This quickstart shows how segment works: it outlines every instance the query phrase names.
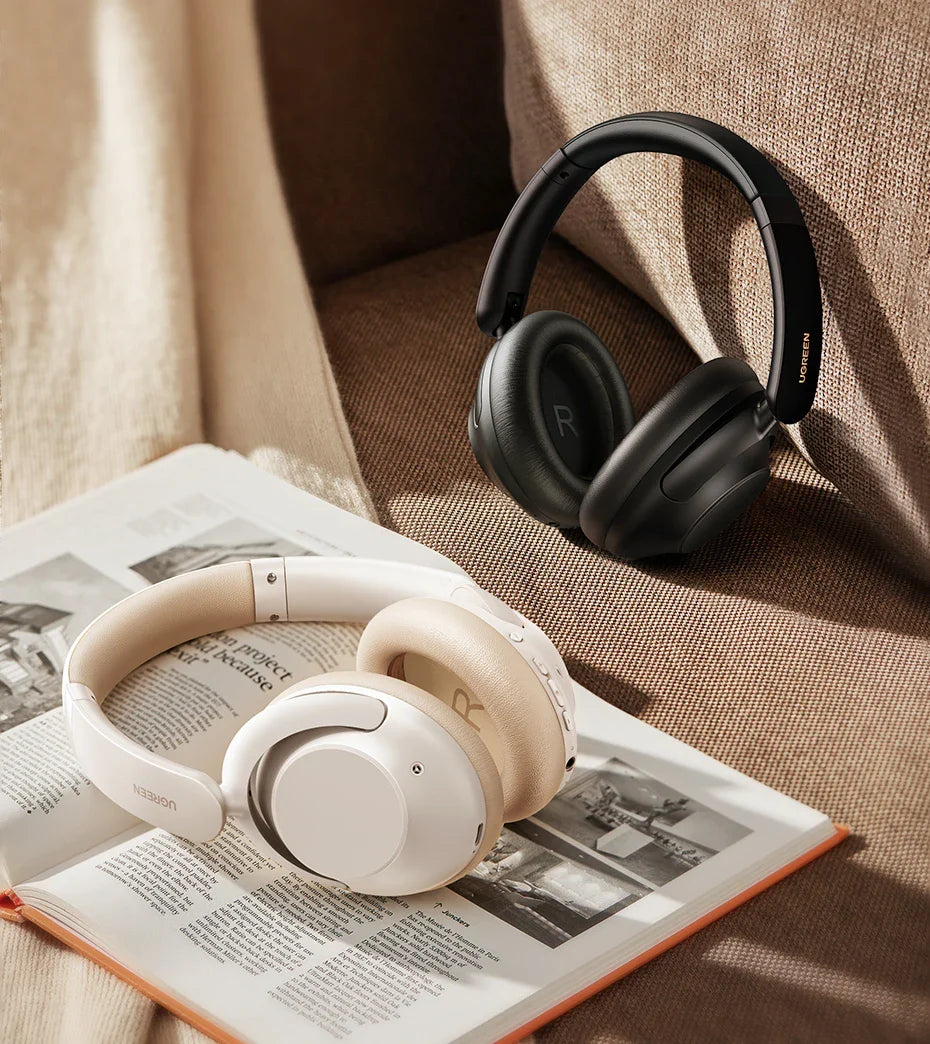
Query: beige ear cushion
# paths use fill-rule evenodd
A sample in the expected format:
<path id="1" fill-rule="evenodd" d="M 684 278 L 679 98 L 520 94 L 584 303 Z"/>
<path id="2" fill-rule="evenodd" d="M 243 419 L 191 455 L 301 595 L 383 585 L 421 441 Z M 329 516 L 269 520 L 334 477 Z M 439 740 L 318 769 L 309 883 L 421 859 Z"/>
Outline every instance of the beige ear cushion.
<path id="1" fill-rule="evenodd" d="M 484 794 L 487 812 L 482 841 L 470 864 L 454 876 L 451 881 L 471 871 L 487 854 L 499 836 L 503 826 L 503 793 L 498 769 L 481 739 L 467 723 L 450 708 L 432 696 L 406 681 L 384 675 L 359 672 L 333 672 L 315 677 L 309 681 L 314 686 L 329 683 L 363 686 L 396 698 L 419 710 L 445 730 L 459 745 L 472 765 Z M 306 689 L 308 681 L 293 686 L 280 696 L 279 701 Z"/>
<path id="2" fill-rule="evenodd" d="M 88 687 L 102 702 L 117 683 L 150 658 L 183 642 L 202 635 L 254 623 L 255 617 L 253 587 L 249 562 L 238 562 L 182 574 L 142 591 L 116 604 L 79 638 L 70 655 L 70 680 Z"/>
<path id="3" fill-rule="evenodd" d="M 552 799 L 564 777 L 564 741 L 554 707 L 533 670 L 513 644 L 490 625 L 465 608 L 439 600 L 415 598 L 398 601 L 379 612 L 364 629 L 356 659 L 360 670 L 399 676 L 430 692 L 441 706 L 453 708 L 460 721 L 483 740 L 497 764 L 503 788 L 505 822 L 511 822 L 535 813 Z"/>

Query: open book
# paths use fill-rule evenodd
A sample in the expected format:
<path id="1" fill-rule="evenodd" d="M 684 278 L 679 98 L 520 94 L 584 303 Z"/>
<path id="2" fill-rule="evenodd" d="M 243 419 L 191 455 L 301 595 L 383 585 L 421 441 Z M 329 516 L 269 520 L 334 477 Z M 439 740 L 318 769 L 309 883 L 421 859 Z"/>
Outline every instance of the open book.
<path id="1" fill-rule="evenodd" d="M 538 816 L 508 826 L 485 862 L 458 884 L 425 895 L 384 899 L 343 893 L 301 880 L 258 854 L 232 822 L 214 842 L 196 846 L 141 824 L 96 791 L 74 764 L 60 709 L 60 672 L 69 644 L 90 619 L 131 590 L 190 569 L 233 560 L 281 555 L 348 554 L 457 569 L 440 555 L 273 479 L 235 454 L 200 445 L 177 452 L 111 485 L 4 532 L 0 539 L 0 890 L 4 917 L 33 920 L 219 1040 L 380 1042 L 514 1041 L 815 857 L 845 836 L 827 818 L 655 730 L 576 686 L 580 756 L 572 781 Z M 357 626 L 288 623 L 250 627 L 192 641 L 149 662 L 120 684 L 107 710 L 125 731 L 152 749 L 217 775 L 230 736 L 281 689 L 316 672 L 353 667 Z"/>

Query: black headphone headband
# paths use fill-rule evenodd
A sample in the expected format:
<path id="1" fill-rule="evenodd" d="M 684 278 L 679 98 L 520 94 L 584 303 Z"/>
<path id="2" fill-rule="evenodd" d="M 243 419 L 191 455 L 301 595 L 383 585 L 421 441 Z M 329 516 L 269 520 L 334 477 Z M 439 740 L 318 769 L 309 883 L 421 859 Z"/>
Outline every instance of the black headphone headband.
<path id="1" fill-rule="evenodd" d="M 656 112 L 633 115 L 595 125 L 569 141 L 546 161 L 520 194 L 497 237 L 480 288 L 477 306 L 477 324 L 486 334 L 499 337 L 522 318 L 532 277 L 545 243 L 569 202 L 595 171 L 618 156 L 636 152 L 660 152 L 695 159 L 721 172 L 738 187 L 750 204 L 762 236 L 770 272 L 774 306 L 774 330 L 772 358 L 766 393 L 773 414 L 784 423 L 795 423 L 810 410 L 816 389 L 822 345 L 822 310 L 818 270 L 812 243 L 797 201 L 779 172 L 757 149 L 731 131 L 709 121 L 682 114 Z"/>

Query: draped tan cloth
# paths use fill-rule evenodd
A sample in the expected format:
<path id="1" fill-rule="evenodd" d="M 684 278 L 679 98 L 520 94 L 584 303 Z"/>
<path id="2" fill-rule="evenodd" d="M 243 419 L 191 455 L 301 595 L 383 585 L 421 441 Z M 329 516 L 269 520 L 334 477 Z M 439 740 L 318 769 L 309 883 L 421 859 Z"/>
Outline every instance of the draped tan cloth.
<path id="1" fill-rule="evenodd" d="M 5 525 L 106 481 L 188 442 L 205 440 L 238 450 L 283 477 L 354 512 L 371 515 L 280 190 L 268 132 L 251 7 L 241 0 L 206 3 L 76 0 L 56 5 L 0 0 L 0 288 L 2 311 L 0 508 Z M 202 1036 L 114 977 L 30 927 L 0 922 L 0 1041 L 191 1041 Z"/>
<path id="2" fill-rule="evenodd" d="M 2 208 L 2 520 L 7 525 L 189 442 L 207 440 L 243 452 L 291 481 L 359 514 L 371 511 L 349 439 L 279 185 L 268 131 L 251 7 L 244 1 L 138 4 L 117 0 L 86 0 L 60 5 L 2 0 L 2 89 L 0 93 L 0 204 Z"/>

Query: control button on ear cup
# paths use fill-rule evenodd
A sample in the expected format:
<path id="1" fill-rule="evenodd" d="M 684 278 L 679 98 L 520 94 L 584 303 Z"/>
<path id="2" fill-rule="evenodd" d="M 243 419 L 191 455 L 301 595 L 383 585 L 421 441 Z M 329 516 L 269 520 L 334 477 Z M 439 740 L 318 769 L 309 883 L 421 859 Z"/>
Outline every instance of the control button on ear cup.
<path id="1" fill-rule="evenodd" d="M 367 625 L 359 643 L 357 659 L 359 669 L 402 678 L 431 694 L 436 703 L 447 707 L 486 746 L 498 767 L 503 791 L 505 821 L 514 821 L 535 813 L 552 799 L 565 774 L 565 747 L 561 722 L 540 677 L 516 645 L 472 612 L 455 604 L 426 598 L 412 598 L 396 602 L 382 610 Z"/>
<path id="2" fill-rule="evenodd" d="M 477 460 L 489 477 L 525 510 L 543 522 L 568 528 L 577 526 L 579 509 L 591 478 L 634 423 L 632 406 L 626 385 L 614 359 L 593 331 L 574 317 L 555 311 L 540 311 L 523 318 L 496 343 L 481 371 L 475 406 L 469 417 L 469 437 Z"/>
<path id="3" fill-rule="evenodd" d="M 684 377 L 638 422 L 591 483 L 580 512 L 582 528 L 589 540 L 621 558 L 636 559 L 667 553 L 677 553 L 699 546 L 694 541 L 701 532 L 711 533 L 710 518 L 698 526 L 698 521 L 729 489 L 755 473 L 768 470 L 769 436 L 756 422 L 756 406 L 765 395 L 753 370 L 741 360 L 722 358 L 706 363 Z"/>

